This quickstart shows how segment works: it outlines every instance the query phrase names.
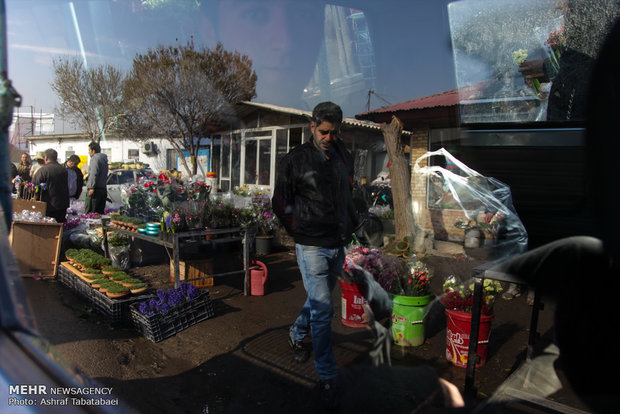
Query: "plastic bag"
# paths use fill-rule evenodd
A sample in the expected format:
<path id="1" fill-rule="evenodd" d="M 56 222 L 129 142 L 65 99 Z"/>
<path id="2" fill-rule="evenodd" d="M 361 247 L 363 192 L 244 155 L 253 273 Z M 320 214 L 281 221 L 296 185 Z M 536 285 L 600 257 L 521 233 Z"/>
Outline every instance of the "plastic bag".
<path id="1" fill-rule="evenodd" d="M 527 232 L 513 205 L 510 187 L 496 178 L 483 176 L 467 166 L 456 158 L 445 149 L 441 147 L 438 151 L 428 152 L 416 160 L 414 167 L 414 174 L 426 176 L 429 181 L 429 202 L 427 206 L 431 209 L 436 208 L 461 210 L 463 215 L 461 219 L 457 219 L 454 223 L 444 222 L 447 231 L 452 226 L 463 229 L 467 238 L 468 232 L 475 230 L 484 234 L 486 238 L 493 241 L 490 245 L 492 262 L 500 262 L 511 256 L 522 253 L 527 250 L 528 237 Z M 421 161 L 434 156 L 445 156 L 447 168 L 432 166 L 420 167 Z M 420 218 L 416 218 L 416 222 L 423 222 Z"/>
<path id="2" fill-rule="evenodd" d="M 128 245 L 126 246 L 108 246 L 108 250 L 110 257 L 111 261 L 111 265 L 117 267 L 121 270 L 126 270 L 130 268 L 130 246 Z"/>

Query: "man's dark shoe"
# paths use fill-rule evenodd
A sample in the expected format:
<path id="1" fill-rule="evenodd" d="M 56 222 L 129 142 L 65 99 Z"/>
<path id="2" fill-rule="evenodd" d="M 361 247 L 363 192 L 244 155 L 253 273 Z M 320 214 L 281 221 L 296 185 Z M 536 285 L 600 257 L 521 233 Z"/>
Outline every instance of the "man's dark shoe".
<path id="1" fill-rule="evenodd" d="M 289 336 L 289 344 L 293 351 L 293 360 L 299 363 L 304 363 L 309 359 L 310 353 L 303 342 L 304 341 L 293 341 Z"/>
<path id="2" fill-rule="evenodd" d="M 328 380 L 320 380 L 319 384 L 320 398 L 323 408 L 330 411 L 334 411 L 338 409 L 340 404 L 340 397 L 336 379 L 330 379 Z"/>

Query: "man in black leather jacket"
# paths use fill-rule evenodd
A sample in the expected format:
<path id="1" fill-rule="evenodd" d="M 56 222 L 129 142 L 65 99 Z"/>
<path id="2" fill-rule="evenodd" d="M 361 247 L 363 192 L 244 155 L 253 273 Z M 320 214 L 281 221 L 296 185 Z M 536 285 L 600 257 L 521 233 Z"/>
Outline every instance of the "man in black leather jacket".
<path id="1" fill-rule="evenodd" d="M 337 365 L 332 349 L 331 321 L 333 317 L 332 291 L 342 271 L 347 245 L 351 240 L 357 220 L 351 199 L 353 184 L 353 160 L 339 136 L 342 119 L 342 111 L 339 106 L 331 102 L 322 102 L 314 108 L 310 128 L 312 136 L 309 141 L 291 150 L 281 161 L 272 202 L 273 208 L 281 223 L 295 240 L 298 263 L 306 291 L 308 296 L 299 316 L 291 328 L 289 338 L 295 361 L 304 362 L 310 357 L 303 340 L 311 330 L 316 370 L 320 379 L 321 396 L 326 406 L 333 409 L 337 402 L 336 382 L 337 374 Z"/>

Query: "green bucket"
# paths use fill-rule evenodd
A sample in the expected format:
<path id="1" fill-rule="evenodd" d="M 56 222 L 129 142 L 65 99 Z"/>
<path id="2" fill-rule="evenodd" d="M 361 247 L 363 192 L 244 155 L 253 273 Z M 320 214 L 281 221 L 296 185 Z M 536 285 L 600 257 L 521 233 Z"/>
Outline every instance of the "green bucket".
<path id="1" fill-rule="evenodd" d="M 395 343 L 402 346 L 418 346 L 424 344 L 424 326 L 423 321 L 425 313 L 426 307 L 430 301 L 432 295 L 420 296 L 405 296 L 395 295 L 393 301 L 392 326 L 392 332 Z"/>

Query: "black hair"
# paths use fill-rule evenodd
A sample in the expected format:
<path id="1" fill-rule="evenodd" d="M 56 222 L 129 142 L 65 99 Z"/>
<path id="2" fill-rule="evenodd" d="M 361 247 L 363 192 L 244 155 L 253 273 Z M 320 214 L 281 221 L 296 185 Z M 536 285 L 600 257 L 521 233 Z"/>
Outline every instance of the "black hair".
<path id="1" fill-rule="evenodd" d="M 101 148 L 99 144 L 98 143 L 93 141 L 94 142 L 89 143 L 88 147 L 94 151 L 95 153 L 99 153 L 101 152 Z"/>
<path id="2" fill-rule="evenodd" d="M 57 161 L 57 155 L 58 157 L 57 151 L 51 148 L 44 150 L 45 159 L 46 158 L 52 161 Z"/>
<path id="3" fill-rule="evenodd" d="M 324 121 L 332 123 L 336 125 L 340 125 L 342 123 L 343 115 L 342 109 L 336 104 L 328 101 L 317 104 L 313 110 L 312 116 L 312 120 L 318 125 Z"/>
<path id="4" fill-rule="evenodd" d="M 67 159 L 67 161 L 76 162 L 74 163 L 79 164 L 81 160 L 80 157 L 74 154 Z"/>

